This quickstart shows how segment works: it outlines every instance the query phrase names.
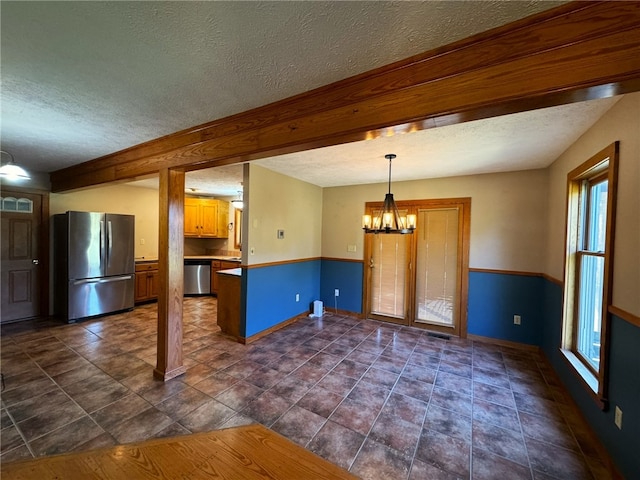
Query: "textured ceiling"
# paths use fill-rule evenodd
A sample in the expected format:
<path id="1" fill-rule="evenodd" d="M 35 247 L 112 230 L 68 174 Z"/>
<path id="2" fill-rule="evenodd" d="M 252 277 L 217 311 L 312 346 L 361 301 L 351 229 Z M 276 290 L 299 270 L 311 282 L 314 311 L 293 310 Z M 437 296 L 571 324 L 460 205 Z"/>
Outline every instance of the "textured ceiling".
<path id="1" fill-rule="evenodd" d="M 16 2 L 0 1 L 2 106 L 0 135 L 3 150 L 11 152 L 18 163 L 33 171 L 48 172 L 108 154 L 176 131 L 263 105 L 405 58 L 555 6 L 565 2 L 499 1 L 359 2 Z M 367 157 L 381 157 L 387 150 L 386 146 L 380 151 L 368 151 Z M 299 153 L 294 159 L 296 165 L 312 162 Z M 424 153 L 426 148 L 414 145 L 406 150 Z M 341 157 L 336 146 L 330 156 Z"/>

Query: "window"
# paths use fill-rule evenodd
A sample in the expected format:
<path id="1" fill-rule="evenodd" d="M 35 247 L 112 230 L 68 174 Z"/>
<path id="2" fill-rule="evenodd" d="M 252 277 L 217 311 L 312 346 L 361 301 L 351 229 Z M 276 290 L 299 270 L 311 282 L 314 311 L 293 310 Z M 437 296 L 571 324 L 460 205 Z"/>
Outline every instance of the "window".
<path id="1" fill-rule="evenodd" d="M 607 346 L 609 317 L 608 310 L 611 300 L 611 290 L 613 258 L 613 236 L 615 228 L 615 213 L 617 173 L 618 141 L 608 147 L 568 174 L 567 242 L 565 264 L 565 287 L 563 321 L 563 352 L 572 367 L 588 387 L 602 408 L 606 408 Z"/>

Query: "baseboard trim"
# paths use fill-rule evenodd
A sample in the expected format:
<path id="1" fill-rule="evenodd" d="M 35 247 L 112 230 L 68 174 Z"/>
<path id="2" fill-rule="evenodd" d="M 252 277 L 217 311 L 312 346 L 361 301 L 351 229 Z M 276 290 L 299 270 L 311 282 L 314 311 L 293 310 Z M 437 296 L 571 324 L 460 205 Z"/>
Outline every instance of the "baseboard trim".
<path id="1" fill-rule="evenodd" d="M 294 323 L 300 319 L 308 316 L 310 312 L 304 312 L 281 322 L 251 336 L 247 337 L 237 337 L 237 342 L 244 344 L 249 344 L 254 342 L 268 335 L 293 323 Z"/>
<path id="2" fill-rule="evenodd" d="M 467 340 L 478 341 L 484 343 L 494 344 L 495 345 L 513 348 L 524 350 L 532 352 L 539 352 L 541 347 L 534 345 L 526 344 L 518 342 L 506 340 L 499 339 L 477 335 L 471 334 L 467 334 Z"/>

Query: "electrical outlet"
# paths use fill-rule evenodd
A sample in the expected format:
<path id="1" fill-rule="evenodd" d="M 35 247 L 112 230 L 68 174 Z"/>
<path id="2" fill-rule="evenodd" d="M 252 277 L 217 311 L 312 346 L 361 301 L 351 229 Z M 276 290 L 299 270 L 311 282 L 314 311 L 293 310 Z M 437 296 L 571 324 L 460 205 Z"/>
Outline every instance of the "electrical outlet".
<path id="1" fill-rule="evenodd" d="M 295 301 L 298 302 L 299 302 L 300 298 L 299 294 L 297 293 L 295 296 Z"/>
<path id="2" fill-rule="evenodd" d="M 514 315 L 513 320 L 514 325 L 521 325 L 521 316 L 519 315 Z"/>
<path id="3" fill-rule="evenodd" d="M 621 430 L 622 428 L 622 419 L 623 413 L 621 409 L 617 406 L 615 408 L 615 412 L 614 421 L 616 426 Z"/>
<path id="4" fill-rule="evenodd" d="M 336 288 L 334 292 L 334 296 L 337 297 L 339 296 L 339 289 Z"/>

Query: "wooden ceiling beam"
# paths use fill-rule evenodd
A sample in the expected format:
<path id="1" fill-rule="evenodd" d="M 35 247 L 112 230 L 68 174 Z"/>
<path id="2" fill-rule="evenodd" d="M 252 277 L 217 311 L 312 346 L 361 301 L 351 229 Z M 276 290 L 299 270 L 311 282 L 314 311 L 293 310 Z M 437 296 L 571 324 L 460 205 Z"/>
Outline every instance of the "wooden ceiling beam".
<path id="1" fill-rule="evenodd" d="M 271 104 L 162 137 L 112 154 L 51 173 L 52 191 L 58 192 L 153 174 L 165 168 L 183 168 L 187 170 L 240 162 L 276 155 L 371 138 L 385 133 L 387 127 L 403 126 L 399 129 L 416 130 L 595 98 L 601 98 L 640 90 L 640 2 L 574 2 L 512 23 L 419 55 Z"/>

